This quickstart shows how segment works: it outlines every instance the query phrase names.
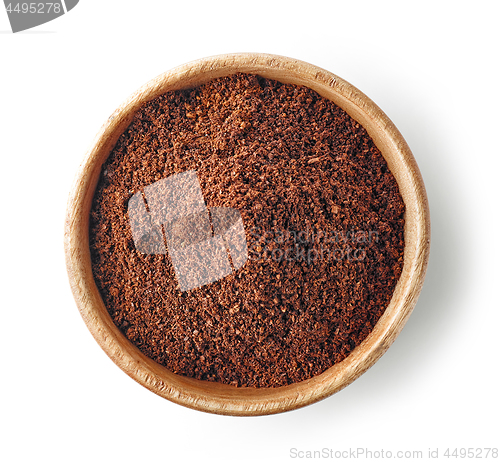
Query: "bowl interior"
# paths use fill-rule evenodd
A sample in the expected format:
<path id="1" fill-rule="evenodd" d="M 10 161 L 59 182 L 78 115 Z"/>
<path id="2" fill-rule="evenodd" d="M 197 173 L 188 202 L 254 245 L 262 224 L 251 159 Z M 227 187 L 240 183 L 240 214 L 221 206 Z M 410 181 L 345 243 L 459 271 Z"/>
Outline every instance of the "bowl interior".
<path id="1" fill-rule="evenodd" d="M 359 90 L 335 75 L 309 64 L 289 58 L 260 54 L 233 54 L 204 59 L 187 64 L 161 75 L 149 82 L 113 113 L 101 130 L 80 169 L 70 196 L 66 220 L 65 241 L 67 268 L 75 300 L 88 327 L 100 345 L 113 361 L 130 376 L 152 391 L 170 400 L 195 409 L 221 414 L 238 415 L 257 415 L 281 412 L 304 406 L 337 392 L 354 380 L 377 361 L 395 339 L 413 308 L 423 283 L 429 250 L 429 214 L 424 186 L 417 166 L 409 148 L 399 132 L 383 112 Z M 89 216 L 93 197 L 102 165 L 142 104 L 168 91 L 191 88 L 216 78 L 232 74 L 237 72 L 252 73 L 283 82 L 307 86 L 338 105 L 365 128 L 381 152 L 397 182 L 406 207 L 404 264 L 403 271 L 388 307 L 371 333 L 348 357 L 319 375 L 303 382 L 277 388 L 238 388 L 228 385 L 197 380 L 174 374 L 146 356 L 130 343 L 115 325 L 105 307 L 92 276 L 89 243 Z"/>

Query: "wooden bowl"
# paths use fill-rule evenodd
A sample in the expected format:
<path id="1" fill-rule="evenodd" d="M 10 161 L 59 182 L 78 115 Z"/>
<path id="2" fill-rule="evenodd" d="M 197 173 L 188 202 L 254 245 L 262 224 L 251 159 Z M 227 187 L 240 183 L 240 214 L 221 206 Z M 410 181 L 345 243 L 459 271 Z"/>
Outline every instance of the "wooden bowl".
<path id="1" fill-rule="evenodd" d="M 65 249 L 67 269 L 72 290 L 81 315 L 98 343 L 114 362 L 133 379 L 164 398 L 187 407 L 212 413 L 232 415 L 260 415 L 284 412 L 316 402 L 340 390 L 352 382 L 376 362 L 392 343 L 406 322 L 416 302 L 422 286 L 428 260 L 430 239 L 430 226 L 428 205 L 423 182 L 415 160 L 405 140 L 387 116 L 367 97 L 357 89 L 332 73 L 298 60 L 267 54 L 230 54 L 203 59 L 180 66 L 151 80 L 115 111 L 101 129 L 80 168 L 69 198 L 65 227 Z M 89 245 L 89 216 L 93 197 L 102 165 L 142 104 L 166 92 L 194 87 L 216 78 L 232 74 L 237 72 L 252 73 L 283 82 L 307 86 L 337 104 L 364 127 L 382 153 L 399 186 L 406 207 L 405 231 L 404 268 L 388 307 L 369 336 L 342 361 L 318 376 L 295 384 L 276 388 L 241 388 L 176 375 L 143 354 L 116 327 L 107 311 L 93 278 Z"/>

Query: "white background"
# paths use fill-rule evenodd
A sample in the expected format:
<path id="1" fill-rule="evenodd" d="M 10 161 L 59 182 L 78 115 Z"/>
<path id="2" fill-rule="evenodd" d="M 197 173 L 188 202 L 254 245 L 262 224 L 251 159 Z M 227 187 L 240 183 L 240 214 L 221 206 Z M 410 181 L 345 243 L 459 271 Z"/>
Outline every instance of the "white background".
<path id="1" fill-rule="evenodd" d="M 500 100 L 498 1 L 356 1 L 258 2 L 81 0 L 74 10 L 59 19 L 23 33 L 11 34 L 6 12 L 0 7 L 0 33 L 1 273 L 0 461 L 168 461 L 172 460 L 229 461 L 291 461 L 291 449 L 308 450 L 362 448 L 397 451 L 439 449 L 441 459 L 446 448 L 499 447 L 499 342 L 500 332 L 498 220 L 500 137 L 498 107 Z M 249 418 L 216 416 L 190 410 L 160 398 L 128 378 L 100 349 L 81 319 L 69 289 L 63 254 L 63 224 L 67 197 L 78 166 L 102 123 L 133 91 L 158 74 L 193 59 L 221 53 L 246 51 L 274 53 L 301 59 L 334 72 L 366 93 L 389 115 L 408 142 L 421 169 L 428 192 L 432 218 L 431 258 L 423 293 L 407 325 L 382 360 L 344 391 L 307 408 L 275 416 Z"/>

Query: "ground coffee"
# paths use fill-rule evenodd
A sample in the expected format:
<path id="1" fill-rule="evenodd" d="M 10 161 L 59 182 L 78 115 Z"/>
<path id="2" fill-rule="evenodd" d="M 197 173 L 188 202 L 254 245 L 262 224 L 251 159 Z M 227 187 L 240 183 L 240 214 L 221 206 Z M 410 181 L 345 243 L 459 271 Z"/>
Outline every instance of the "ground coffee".
<path id="1" fill-rule="evenodd" d="M 90 244 L 94 278 L 111 317 L 127 338 L 148 356 L 177 374 L 239 386 L 276 387 L 312 378 L 345 358 L 371 332 L 390 300 L 403 266 L 404 205 L 396 182 L 382 156 L 362 126 L 333 103 L 307 88 L 279 82 L 252 75 L 240 74 L 214 80 L 191 90 L 167 93 L 142 106 L 103 166 L 91 209 Z M 206 232 L 210 232 L 212 247 L 225 244 L 226 270 L 218 268 L 223 277 L 181 279 L 189 265 L 183 265 L 187 236 L 198 250 L 209 242 Z M 182 177 L 190 199 L 172 189 L 169 203 L 197 204 L 197 221 L 179 209 L 158 225 L 154 220 L 155 209 L 165 214 L 151 188 L 161 185 L 177 185 Z M 217 210 L 237 210 L 229 224 L 240 233 L 238 239 L 218 238 Z M 131 203 L 137 203 L 144 222 L 134 224 Z M 135 238 L 141 225 L 146 227 L 145 242 Z M 196 238 L 201 218 L 207 230 Z M 179 239 L 178 222 L 189 232 Z"/>

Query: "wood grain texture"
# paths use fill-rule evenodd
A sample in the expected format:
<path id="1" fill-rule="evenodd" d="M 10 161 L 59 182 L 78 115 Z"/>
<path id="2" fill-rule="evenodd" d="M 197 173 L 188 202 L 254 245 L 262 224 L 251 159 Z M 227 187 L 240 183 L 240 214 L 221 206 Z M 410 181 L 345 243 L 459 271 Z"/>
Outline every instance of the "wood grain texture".
<path id="1" fill-rule="evenodd" d="M 423 283 L 428 260 L 430 241 L 429 209 L 424 186 L 418 167 L 406 142 L 389 118 L 367 97 L 353 86 L 332 73 L 298 60 L 267 54 L 232 54 L 206 58 L 180 66 L 151 80 L 115 111 L 101 129 L 79 169 L 69 198 L 65 226 L 65 250 L 67 269 L 74 297 L 84 321 L 100 346 L 119 367 L 139 383 L 166 399 L 191 408 L 213 413 L 232 415 L 258 415 L 278 413 L 301 407 L 320 400 L 344 388 L 374 364 L 394 341 L 414 308 Z M 167 91 L 191 88 L 216 78 L 232 74 L 237 72 L 252 73 L 283 82 L 307 86 L 337 104 L 364 127 L 382 153 L 399 186 L 406 207 L 404 267 L 390 304 L 369 336 L 345 359 L 320 375 L 299 383 L 277 388 L 237 388 L 229 385 L 207 382 L 176 375 L 143 354 L 131 344 L 114 324 L 105 307 L 92 275 L 89 245 L 89 217 L 92 200 L 102 165 L 141 105 Z"/>

